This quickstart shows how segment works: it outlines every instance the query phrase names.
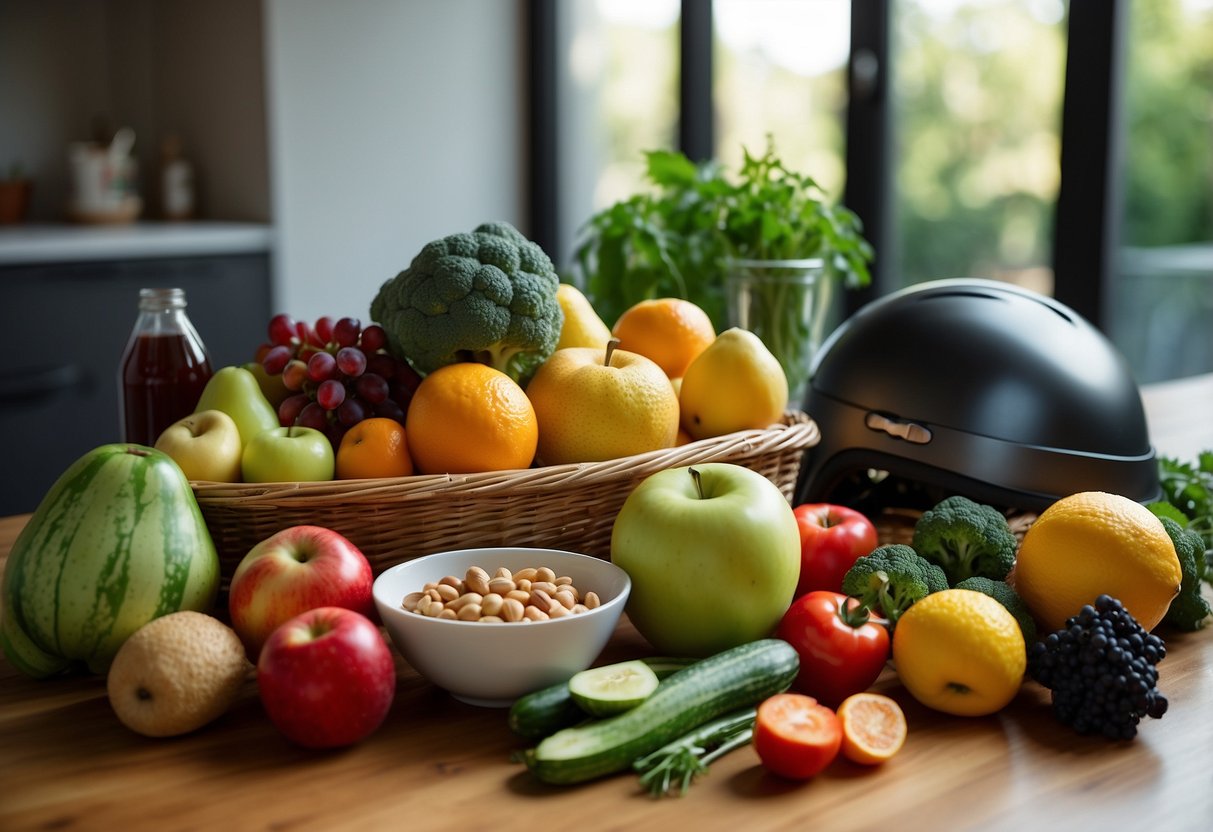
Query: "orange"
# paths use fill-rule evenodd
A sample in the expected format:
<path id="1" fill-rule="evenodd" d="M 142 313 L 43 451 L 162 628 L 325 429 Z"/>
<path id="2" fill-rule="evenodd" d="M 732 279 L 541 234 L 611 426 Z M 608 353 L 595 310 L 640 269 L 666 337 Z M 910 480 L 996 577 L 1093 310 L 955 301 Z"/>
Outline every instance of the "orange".
<path id="1" fill-rule="evenodd" d="M 473 362 L 446 365 L 426 376 L 413 395 L 406 418 L 408 445 L 417 469 L 423 473 L 472 473 L 526 468 L 531 465 L 538 444 L 538 428 L 534 409 L 520 386 L 507 375 L 489 366 Z"/>
<path id="2" fill-rule="evenodd" d="M 641 301 L 626 310 L 615 323 L 611 333 L 620 340 L 619 349 L 643 355 L 658 364 L 669 378 L 681 377 L 689 365 L 715 339 L 715 331 L 709 316 L 693 302 L 676 298 L 661 298 Z"/>
<path id="3" fill-rule="evenodd" d="M 363 420 L 350 429 L 343 437 L 336 455 L 335 475 L 337 479 L 353 479 L 410 476 L 414 473 L 414 466 L 407 445 L 405 428 L 393 419 L 377 417 Z"/>
<path id="4" fill-rule="evenodd" d="M 854 694 L 843 701 L 836 712 L 843 729 L 842 752 L 845 757 L 853 762 L 866 765 L 873 765 L 885 762 L 899 751 L 907 737 L 907 726 L 904 713 L 895 700 L 880 694 L 863 692 Z"/>
<path id="5" fill-rule="evenodd" d="M 1174 546 L 1158 518 L 1144 506 L 1125 496 L 1093 491 L 1070 495 L 1053 503 L 1032 523 L 1018 551 L 1014 577 L 1015 587 L 1033 615 L 1051 632 L 1063 628 L 1068 617 L 1078 614 L 1084 604 L 1092 604 L 1101 593 L 1117 598 L 1144 629 L 1151 630 L 1161 621 L 1181 586 L 1182 572 Z"/>

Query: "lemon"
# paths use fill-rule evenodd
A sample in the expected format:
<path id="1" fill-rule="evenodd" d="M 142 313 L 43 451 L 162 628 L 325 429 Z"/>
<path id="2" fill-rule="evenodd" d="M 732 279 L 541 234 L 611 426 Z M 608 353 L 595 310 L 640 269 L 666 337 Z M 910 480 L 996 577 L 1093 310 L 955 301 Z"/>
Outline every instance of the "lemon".
<path id="1" fill-rule="evenodd" d="M 694 440 L 712 437 L 740 430 L 766 428 L 780 419 L 788 403 L 788 382 L 780 363 L 755 334 L 739 328 L 732 328 L 722 333 L 693 360 L 682 378 L 679 399 L 683 427 Z"/>
<path id="2" fill-rule="evenodd" d="M 1150 631 L 1161 621 L 1181 586 L 1182 572 L 1175 549 L 1160 520 L 1142 505 L 1124 496 L 1100 492 L 1082 492 L 1062 498 L 1047 508 L 1029 528 L 1019 549 L 1013 577 L 1015 588 L 1036 618 L 1051 632 L 1063 628 L 1067 620 L 1104 593 L 1118 599 L 1145 630 Z"/>
<path id="3" fill-rule="evenodd" d="M 1026 667 L 1026 649 L 1021 631 L 1013 616 L 997 601 L 983 593 L 961 589 L 950 589 L 931 594 L 911 606 L 898 620 L 893 639 L 893 660 L 899 677 L 906 688 L 920 703 L 939 711 L 960 716 L 976 716 L 994 713 L 1007 705 L 1019 690 Z"/>
<path id="4" fill-rule="evenodd" d="M 678 399 L 667 376 L 656 363 L 638 354 L 609 347 L 605 350 L 582 348 L 558 349 L 538 370 L 526 389 L 538 423 L 538 459 L 545 465 L 608 460 L 674 446 L 678 428 Z"/>
<path id="5" fill-rule="evenodd" d="M 181 611 L 157 618 L 137 630 L 119 649 L 108 673 L 107 692 L 111 706 L 122 723 L 135 732 L 152 737 L 174 736 L 195 730 L 224 714 L 235 700 L 251 667 L 241 642 L 234 631 L 215 618 L 194 611 Z"/>
<path id="6" fill-rule="evenodd" d="M 563 312 L 563 322 L 556 350 L 568 347 L 591 347 L 604 349 L 611 336 L 611 331 L 598 315 L 585 295 L 572 284 L 561 283 L 557 289 L 556 298 Z"/>

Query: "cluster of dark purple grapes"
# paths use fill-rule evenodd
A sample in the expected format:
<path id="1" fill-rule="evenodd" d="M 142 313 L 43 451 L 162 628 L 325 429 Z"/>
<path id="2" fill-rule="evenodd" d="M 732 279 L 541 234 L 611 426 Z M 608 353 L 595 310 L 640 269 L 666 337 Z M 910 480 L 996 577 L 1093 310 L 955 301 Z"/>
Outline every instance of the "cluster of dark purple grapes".
<path id="1" fill-rule="evenodd" d="M 358 319 L 321 317 L 312 325 L 278 313 L 268 324 L 269 343 L 260 350 L 260 362 L 267 373 L 281 376 L 284 386 L 292 392 L 278 407 L 279 424 L 311 427 L 326 433 L 336 447 L 347 430 L 368 417 L 385 417 L 404 423 L 409 402 L 421 378 L 406 362 L 386 352 L 386 332 L 377 323 L 363 327 Z"/>
<path id="2" fill-rule="evenodd" d="M 1146 632 L 1117 599 L 1102 594 L 1093 605 L 1085 605 L 1077 615 L 1068 619 L 1066 627 L 1035 643 L 1029 652 L 1027 670 L 1032 678 L 1052 691 L 1053 711 L 1058 720 L 1083 734 L 1098 733 L 1112 739 L 1130 739 L 1136 735 L 1138 722 L 1144 717 L 1159 718 L 1167 711 L 1168 700 L 1156 687 L 1158 679 L 1156 664 L 1166 656 L 1165 643 L 1157 636 Z"/>

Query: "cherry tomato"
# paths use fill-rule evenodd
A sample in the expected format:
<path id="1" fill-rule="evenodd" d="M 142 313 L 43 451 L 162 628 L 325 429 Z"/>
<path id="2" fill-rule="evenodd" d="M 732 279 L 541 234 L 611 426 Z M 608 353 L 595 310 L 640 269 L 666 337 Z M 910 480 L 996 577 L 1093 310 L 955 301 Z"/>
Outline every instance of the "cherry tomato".
<path id="1" fill-rule="evenodd" d="M 781 620 L 775 635 L 791 645 L 799 653 L 800 667 L 794 686 L 796 690 L 819 699 L 830 706 L 836 706 L 852 694 L 867 690 L 875 681 L 885 666 L 890 650 L 889 634 L 881 619 L 869 617 L 856 599 L 834 592 L 816 591 L 795 599 Z"/>
<path id="2" fill-rule="evenodd" d="M 842 725 L 835 713 L 811 697 L 793 693 L 781 693 L 767 699 L 758 706 L 753 737 L 753 745 L 764 767 L 782 777 L 800 780 L 808 779 L 823 771 L 838 754 L 842 740 Z"/>
<path id="3" fill-rule="evenodd" d="M 800 505 L 794 509 L 800 533 L 801 545 L 801 570 L 796 596 L 815 590 L 841 591 L 844 576 L 858 558 L 869 554 L 878 544 L 877 530 L 871 521 L 859 511 L 843 506 L 817 503 Z"/>

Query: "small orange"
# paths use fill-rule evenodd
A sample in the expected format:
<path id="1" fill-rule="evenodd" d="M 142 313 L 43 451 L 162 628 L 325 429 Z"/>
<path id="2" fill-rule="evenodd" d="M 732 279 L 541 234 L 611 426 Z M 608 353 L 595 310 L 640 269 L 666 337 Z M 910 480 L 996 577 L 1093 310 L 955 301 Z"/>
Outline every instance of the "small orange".
<path id="1" fill-rule="evenodd" d="M 405 428 L 393 419 L 376 417 L 363 420 L 350 429 L 343 437 L 336 455 L 335 473 L 336 479 L 351 479 L 411 476 L 414 472 L 414 466 L 407 445 Z"/>
<path id="2" fill-rule="evenodd" d="M 717 336 L 710 318 L 699 306 L 687 300 L 676 298 L 660 298 L 641 301 L 626 310 L 616 322 L 612 334 L 620 340 L 619 349 L 641 354 L 658 364 L 671 379 L 681 377 L 689 365 Z"/>
<path id="3" fill-rule="evenodd" d="M 474 362 L 463 362 L 444 366 L 424 378 L 413 395 L 405 420 L 409 449 L 418 470 L 423 473 L 470 473 L 527 468 L 533 462 L 538 442 L 538 430 L 534 408 L 520 386 L 507 375 L 489 366 Z"/>
<path id="4" fill-rule="evenodd" d="M 894 699 L 880 694 L 863 692 L 854 694 L 843 701 L 836 712 L 843 728 L 842 752 L 845 757 L 853 762 L 865 765 L 873 765 L 885 762 L 897 753 L 907 737 L 907 726 L 903 711 Z"/>

